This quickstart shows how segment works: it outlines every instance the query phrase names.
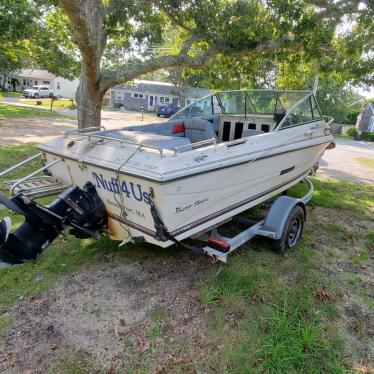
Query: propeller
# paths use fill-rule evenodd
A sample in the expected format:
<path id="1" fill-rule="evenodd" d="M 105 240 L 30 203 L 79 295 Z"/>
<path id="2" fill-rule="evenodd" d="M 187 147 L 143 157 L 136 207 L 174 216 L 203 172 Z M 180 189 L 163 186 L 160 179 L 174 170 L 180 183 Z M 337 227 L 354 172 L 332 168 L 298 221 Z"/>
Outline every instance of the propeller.
<path id="1" fill-rule="evenodd" d="M 0 247 L 7 242 L 9 234 L 11 227 L 11 220 L 9 217 L 5 217 L 4 219 L 0 221 Z"/>

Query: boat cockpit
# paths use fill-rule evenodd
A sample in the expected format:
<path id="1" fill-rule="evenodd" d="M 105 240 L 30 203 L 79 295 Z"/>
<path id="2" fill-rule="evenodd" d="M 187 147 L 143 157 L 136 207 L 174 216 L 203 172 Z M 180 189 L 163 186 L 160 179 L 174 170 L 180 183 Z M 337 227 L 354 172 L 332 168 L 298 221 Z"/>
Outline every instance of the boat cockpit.
<path id="1" fill-rule="evenodd" d="M 119 130 L 101 131 L 100 135 L 120 139 L 163 149 L 175 150 L 180 149 L 191 149 L 193 144 L 203 144 L 211 141 L 215 143 L 228 142 L 271 132 L 282 130 L 312 122 L 324 120 L 312 91 L 249 90 L 241 91 L 223 91 L 205 97 L 187 106 L 179 111 L 166 122 L 162 123 L 132 126 Z"/>

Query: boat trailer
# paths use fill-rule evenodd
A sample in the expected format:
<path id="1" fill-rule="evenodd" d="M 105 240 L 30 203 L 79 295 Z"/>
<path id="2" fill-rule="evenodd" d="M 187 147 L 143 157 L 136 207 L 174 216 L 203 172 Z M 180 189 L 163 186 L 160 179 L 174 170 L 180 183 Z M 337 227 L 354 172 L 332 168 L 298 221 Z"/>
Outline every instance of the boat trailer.
<path id="1" fill-rule="evenodd" d="M 238 223 L 245 227 L 237 235 L 229 237 L 219 233 L 220 226 L 215 227 L 200 235 L 195 236 L 191 239 L 202 241 L 206 244 L 202 249 L 203 253 L 211 257 L 213 261 L 227 262 L 227 256 L 254 237 L 259 236 L 265 237 L 273 240 L 273 248 L 278 252 L 282 253 L 297 246 L 301 239 L 306 217 L 306 205 L 312 197 L 314 190 L 314 186 L 307 176 L 302 182 L 306 183 L 310 190 L 301 198 L 295 198 L 284 195 L 277 197 L 271 204 L 265 218 L 260 221 L 255 221 L 239 215 L 232 217 L 231 221 Z"/>
<path id="2" fill-rule="evenodd" d="M 91 182 L 87 182 L 82 189 L 74 185 L 63 185 L 49 175 L 37 176 L 42 172 L 47 172 L 49 167 L 62 160 L 54 160 L 21 179 L 7 182 L 12 197 L 8 198 L 0 193 L 0 209 L 5 207 L 10 210 L 23 215 L 26 220 L 11 234 L 11 222 L 8 217 L 0 221 L 0 261 L 15 264 L 34 259 L 49 246 L 56 237 L 69 228 L 71 234 L 79 238 L 93 237 L 98 239 L 102 235 L 107 235 L 107 212 L 104 204 L 98 195 L 94 186 Z M 235 216 L 221 223 L 194 235 L 186 241 L 180 242 L 171 236 L 158 217 L 156 207 L 151 203 L 151 212 L 154 219 L 155 227 L 160 236 L 164 236 L 183 247 L 198 253 L 207 255 L 214 261 L 227 262 L 227 256 L 251 239 L 256 236 L 262 236 L 274 240 L 275 247 L 278 251 L 283 252 L 296 246 L 299 242 L 302 235 L 306 213 L 305 205 L 312 197 L 314 188 L 309 178 L 305 177 L 304 181 L 309 187 L 308 193 L 300 199 L 284 195 L 277 197 L 270 207 L 264 219 L 260 221 L 254 221 L 240 215 Z M 220 234 L 221 227 L 229 221 L 233 221 L 245 227 L 237 235 L 231 236 Z M 41 152 L 0 173 L 1 177 L 30 162 L 42 156 Z M 33 199 L 44 197 L 58 195 L 50 205 L 42 205 Z M 195 243 L 201 244 L 196 247 Z M 188 244 L 192 241 L 193 245 Z"/>

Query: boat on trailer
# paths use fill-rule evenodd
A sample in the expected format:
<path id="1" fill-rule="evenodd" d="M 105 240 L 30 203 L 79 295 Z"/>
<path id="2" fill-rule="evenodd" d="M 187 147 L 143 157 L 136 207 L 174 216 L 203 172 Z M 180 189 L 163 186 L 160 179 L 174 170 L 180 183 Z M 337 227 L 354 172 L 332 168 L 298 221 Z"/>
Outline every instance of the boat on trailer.
<path id="1" fill-rule="evenodd" d="M 234 242 L 219 235 L 216 230 L 222 223 L 290 188 L 307 177 L 325 150 L 334 146 L 329 124 L 333 121 L 322 116 L 313 92 L 308 91 L 254 90 L 216 92 L 185 107 L 165 122 L 145 124 L 109 130 L 102 127 L 68 131 L 64 135 L 39 146 L 40 153 L 1 173 L 1 176 L 38 157 L 42 158 L 44 166 L 24 178 L 9 182 L 11 198 L 0 195 L 0 203 L 25 216 L 25 223 L 13 233 L 9 233 L 9 222 L 4 220 L 1 225 L 0 238 L 0 256 L 9 263 L 37 257 L 64 228 L 72 227 L 72 233 L 81 237 L 106 235 L 123 243 L 144 241 L 165 247 L 189 238 L 205 238 L 208 243 L 205 247 L 185 246 L 226 261 L 226 254 L 254 235 L 264 235 L 279 240 L 284 230 L 287 219 L 296 206 L 302 207 L 303 213 L 299 213 L 299 221 L 305 219 L 304 205 L 311 196 L 311 192 L 300 200 L 283 197 L 275 209 L 271 208 L 265 221 L 249 226 L 249 231 Z M 37 202 L 38 197 L 61 193 L 51 205 L 44 206 Z M 282 245 L 284 249 L 293 245 L 284 241 Z M 297 236 L 297 242 L 301 236 L 301 231 Z M 42 171 L 48 175 L 39 176 Z"/>

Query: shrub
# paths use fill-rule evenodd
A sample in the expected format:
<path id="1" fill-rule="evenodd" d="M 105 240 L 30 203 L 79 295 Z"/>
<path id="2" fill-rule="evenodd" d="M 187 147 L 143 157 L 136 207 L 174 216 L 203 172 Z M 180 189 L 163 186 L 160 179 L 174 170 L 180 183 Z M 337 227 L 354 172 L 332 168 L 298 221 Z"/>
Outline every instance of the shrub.
<path id="1" fill-rule="evenodd" d="M 361 139 L 365 140 L 374 141 L 374 133 L 368 132 L 363 132 L 361 135 Z"/>
<path id="2" fill-rule="evenodd" d="M 118 102 L 114 102 L 113 105 L 114 107 L 118 109 L 124 106 L 123 103 Z"/>
<path id="3" fill-rule="evenodd" d="M 358 133 L 357 129 L 355 128 L 357 127 L 353 127 L 349 129 L 348 129 L 346 133 L 347 133 L 347 135 L 352 137 L 355 138 L 357 137 Z"/>

